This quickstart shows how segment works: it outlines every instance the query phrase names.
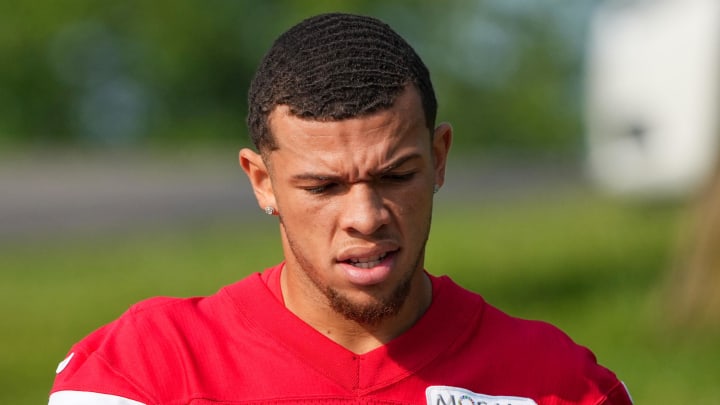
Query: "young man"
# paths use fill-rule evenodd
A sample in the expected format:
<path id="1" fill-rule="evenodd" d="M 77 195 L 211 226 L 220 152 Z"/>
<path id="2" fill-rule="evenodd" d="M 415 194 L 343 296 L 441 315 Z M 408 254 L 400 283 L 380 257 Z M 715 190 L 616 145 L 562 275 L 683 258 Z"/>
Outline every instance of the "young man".
<path id="1" fill-rule="evenodd" d="M 385 24 L 371 18 L 330 13 L 305 20 L 279 37 L 261 64 L 250 88 L 248 125 L 257 152 L 243 148 L 239 158 L 263 211 L 278 218 L 285 261 L 226 288 L 209 297 L 189 299 L 152 299 L 136 305 L 116 321 L 96 331 L 75 346 L 60 366 L 50 399 L 50 405 L 83 404 L 114 405 L 161 404 L 464 404 L 623 405 L 632 403 L 623 385 L 611 372 L 597 364 L 591 352 L 575 344 L 552 325 L 511 318 L 445 277 L 434 276 L 424 270 L 424 252 L 430 228 L 433 194 L 442 186 L 453 129 L 447 124 L 435 125 L 436 101 L 427 69 L 411 47 Z"/>

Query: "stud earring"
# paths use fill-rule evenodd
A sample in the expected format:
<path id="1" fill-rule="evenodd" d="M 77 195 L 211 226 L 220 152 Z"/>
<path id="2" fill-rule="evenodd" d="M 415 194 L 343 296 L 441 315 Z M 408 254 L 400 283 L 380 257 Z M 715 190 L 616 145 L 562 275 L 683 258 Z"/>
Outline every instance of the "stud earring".
<path id="1" fill-rule="evenodd" d="M 439 185 L 435 184 L 433 188 L 433 194 L 436 194 L 439 190 L 440 189 Z"/>
<path id="2" fill-rule="evenodd" d="M 276 211 L 275 210 L 272 206 L 267 206 L 264 208 L 264 212 L 268 215 L 274 215 Z"/>

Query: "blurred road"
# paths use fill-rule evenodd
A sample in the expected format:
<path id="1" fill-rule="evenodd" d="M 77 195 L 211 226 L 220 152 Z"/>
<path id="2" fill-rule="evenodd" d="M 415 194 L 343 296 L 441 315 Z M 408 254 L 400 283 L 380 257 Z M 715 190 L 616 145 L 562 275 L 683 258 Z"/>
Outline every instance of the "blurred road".
<path id="1" fill-rule="evenodd" d="M 105 233 L 144 227 L 198 223 L 235 217 L 251 219 L 261 215 L 244 174 L 237 164 L 235 151 L 223 152 L 197 152 L 160 157 L 150 154 L 73 152 L 35 154 L 31 156 L 5 156 L 0 159 L 0 241 L 63 237 L 69 234 L 88 233 Z M 435 199 L 437 205 L 456 200 L 467 202 L 515 198 L 529 198 L 534 195 L 581 187 L 585 182 L 578 162 L 518 161 L 484 160 L 480 162 L 464 161 L 451 156 L 446 184 Z"/>

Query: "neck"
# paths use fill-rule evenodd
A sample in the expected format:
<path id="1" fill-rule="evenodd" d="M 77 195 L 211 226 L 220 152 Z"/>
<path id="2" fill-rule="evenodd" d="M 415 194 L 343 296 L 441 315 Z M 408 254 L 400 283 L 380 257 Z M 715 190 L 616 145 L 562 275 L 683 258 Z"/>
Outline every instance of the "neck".
<path id="1" fill-rule="evenodd" d="M 281 274 L 281 286 L 283 298 L 288 309 L 305 322 L 328 338 L 355 354 L 364 354 L 384 345 L 410 328 L 426 311 L 432 300 L 432 287 L 430 279 L 425 272 L 419 270 L 412 280 L 410 292 L 397 314 L 385 318 L 373 324 L 365 324 L 349 319 L 332 309 L 327 299 L 318 295 L 311 297 L 303 293 L 316 287 L 312 286 L 294 284 L 293 275 L 285 268 Z"/>

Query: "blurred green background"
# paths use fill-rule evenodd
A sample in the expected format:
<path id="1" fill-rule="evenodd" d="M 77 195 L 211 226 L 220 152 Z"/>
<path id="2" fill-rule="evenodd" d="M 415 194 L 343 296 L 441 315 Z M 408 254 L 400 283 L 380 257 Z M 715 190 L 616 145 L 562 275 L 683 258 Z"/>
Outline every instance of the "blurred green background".
<path id="1" fill-rule="evenodd" d="M 431 68 L 441 106 L 440 117 L 456 124 L 459 146 L 481 145 L 499 148 L 572 149 L 580 145 L 580 95 L 583 40 L 592 3 L 588 1 L 556 1 L 539 3 L 526 1 L 442 2 L 323 1 L 309 2 L 284 1 L 182 0 L 168 2 L 66 0 L 0 3 L 0 54 L 5 62 L 0 65 L 0 140 L 8 145 L 35 146 L 160 146 L 214 142 L 244 142 L 244 119 L 248 81 L 263 54 L 280 32 L 309 15 L 335 10 L 370 14 L 386 20 L 412 43 Z"/>
<path id="2" fill-rule="evenodd" d="M 248 82 L 262 54 L 280 32 L 306 16 L 327 11 L 348 11 L 372 15 L 387 21 L 412 43 L 431 69 L 440 105 L 439 119 L 452 122 L 456 135 L 447 185 L 438 196 L 426 266 L 435 274 L 449 274 L 510 314 L 553 322 L 594 353 L 627 383 L 637 403 L 694 401 L 714 404 L 720 396 L 720 347 L 717 333 L 676 327 L 665 314 L 673 302 L 669 276 L 682 232 L 687 229 L 689 201 L 642 203 L 612 199 L 597 192 L 583 176 L 583 65 L 587 28 L 594 1 L 587 0 L 524 1 L 520 0 L 383 2 L 379 1 L 137 1 L 0 2 L 0 206 L 0 376 L 0 403 L 33 404 L 46 402 L 56 366 L 73 343 L 97 327 L 117 317 L 134 302 L 155 295 L 205 295 L 252 272 L 271 266 L 281 259 L 276 225 L 257 211 L 234 157 L 238 148 L 248 144 L 244 123 Z"/>

